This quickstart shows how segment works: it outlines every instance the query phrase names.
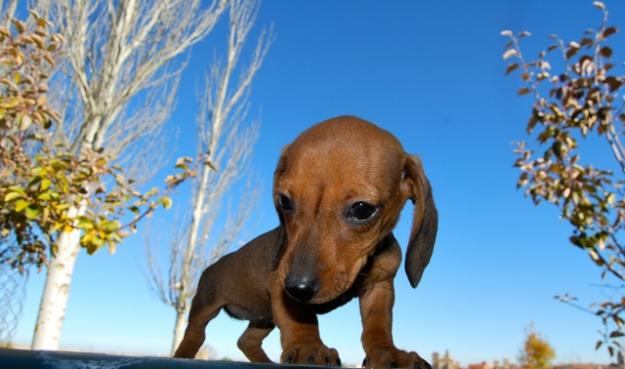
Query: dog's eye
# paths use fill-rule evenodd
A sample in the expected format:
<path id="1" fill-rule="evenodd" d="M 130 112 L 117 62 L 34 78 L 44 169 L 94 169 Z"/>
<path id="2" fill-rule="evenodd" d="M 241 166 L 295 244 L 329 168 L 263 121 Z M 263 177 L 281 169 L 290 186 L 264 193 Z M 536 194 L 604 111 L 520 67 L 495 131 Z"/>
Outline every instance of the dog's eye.
<path id="1" fill-rule="evenodd" d="M 378 212 L 379 208 L 371 204 L 364 202 L 355 202 L 347 212 L 347 218 L 351 221 L 355 223 L 361 224 L 373 218 Z"/>
<path id="2" fill-rule="evenodd" d="M 279 194 L 278 199 L 278 206 L 282 209 L 288 211 L 293 210 L 293 204 L 291 200 L 285 195 L 283 194 Z"/>

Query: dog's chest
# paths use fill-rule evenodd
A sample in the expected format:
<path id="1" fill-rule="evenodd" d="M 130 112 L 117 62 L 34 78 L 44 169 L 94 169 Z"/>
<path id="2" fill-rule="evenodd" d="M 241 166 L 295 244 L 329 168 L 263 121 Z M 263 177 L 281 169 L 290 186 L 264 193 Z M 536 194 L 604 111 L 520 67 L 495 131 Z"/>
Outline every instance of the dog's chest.
<path id="1" fill-rule="evenodd" d="M 357 296 L 356 291 L 355 293 L 355 288 L 350 288 L 350 289 L 335 299 L 326 303 L 322 304 L 318 304 L 312 305 L 314 310 L 316 314 L 324 314 L 344 305 L 350 301 Z"/>

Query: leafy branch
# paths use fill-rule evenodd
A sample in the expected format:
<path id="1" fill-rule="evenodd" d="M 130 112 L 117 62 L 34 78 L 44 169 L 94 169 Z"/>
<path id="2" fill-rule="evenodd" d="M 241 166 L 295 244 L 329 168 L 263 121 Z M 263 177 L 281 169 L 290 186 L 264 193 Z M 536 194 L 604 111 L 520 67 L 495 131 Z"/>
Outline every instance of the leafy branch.
<path id="1" fill-rule="evenodd" d="M 195 174 L 188 159 L 180 159 L 176 165 L 178 173 L 167 177 L 163 189 L 155 188 L 143 193 L 133 188 L 134 180 L 124 178 L 121 167 L 111 164 L 114 159 L 94 150 L 84 150 L 77 156 L 62 142 L 53 142 L 53 126 L 61 117 L 48 103 L 46 96 L 49 78 L 55 67 L 55 59 L 62 50 L 64 40 L 59 34 L 48 34 L 49 23 L 32 11 L 34 29 L 30 29 L 20 20 L 12 20 L 12 29 L 0 28 L 0 262 L 8 263 L 22 272 L 30 265 L 41 267 L 46 264 L 49 255 L 55 253 L 55 245 L 60 233 L 81 229 L 80 244 L 90 254 L 105 246 L 113 253 L 117 245 L 135 229 L 138 222 L 155 211 L 159 207 L 168 208 L 173 204 L 169 194 L 180 184 Z M 75 209 L 85 208 L 84 213 L 78 214 Z"/>
<path id="2" fill-rule="evenodd" d="M 554 35 L 550 36 L 552 43 L 532 61 L 523 55 L 520 45 L 521 39 L 530 36 L 529 32 L 514 33 L 507 30 L 500 33 L 509 39 L 502 57 L 507 61 L 506 74 L 519 71 L 522 85 L 517 94 L 533 96 L 532 112 L 527 123 L 527 131 L 535 143 L 518 142 L 514 151 L 517 157 L 514 165 L 520 170 L 517 188 L 523 188 L 535 204 L 549 203 L 560 209 L 562 217 L 574 227 L 569 242 L 585 251 L 596 265 L 602 269 L 602 278 L 609 276 L 625 282 L 625 246 L 621 238 L 625 225 L 625 197 L 622 174 L 625 170 L 625 148 L 622 143 L 625 120 L 623 90 L 624 77 L 617 72 L 612 60 L 613 51 L 607 42 L 619 29 L 608 24 L 608 12 L 603 2 L 595 1 L 594 5 L 603 13 L 599 28 L 585 31 L 579 40 L 566 42 Z M 625 299 L 619 289 L 618 297 L 593 305 L 591 311 L 602 319 L 604 326 L 613 326 L 597 344 L 597 349 L 605 343 L 610 355 L 623 348 L 617 338 L 624 335 L 622 318 L 625 307 Z M 615 172 L 612 167 L 599 168 L 581 159 L 580 146 L 586 147 L 591 136 L 607 146 L 612 154 L 614 166 L 620 170 Z"/>

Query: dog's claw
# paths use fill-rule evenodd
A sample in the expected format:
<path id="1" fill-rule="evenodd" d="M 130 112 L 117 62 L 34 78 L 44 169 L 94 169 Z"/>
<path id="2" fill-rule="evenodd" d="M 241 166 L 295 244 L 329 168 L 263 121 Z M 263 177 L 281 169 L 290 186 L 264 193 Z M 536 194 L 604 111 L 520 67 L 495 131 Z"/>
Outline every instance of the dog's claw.
<path id="1" fill-rule="evenodd" d="M 367 362 L 367 358 L 363 359 L 363 361 L 361 367 L 364 368 L 366 367 Z"/>
<path id="2" fill-rule="evenodd" d="M 342 365 L 342 363 L 339 357 L 338 359 L 337 357 L 336 361 L 336 365 L 337 367 L 341 367 Z"/>

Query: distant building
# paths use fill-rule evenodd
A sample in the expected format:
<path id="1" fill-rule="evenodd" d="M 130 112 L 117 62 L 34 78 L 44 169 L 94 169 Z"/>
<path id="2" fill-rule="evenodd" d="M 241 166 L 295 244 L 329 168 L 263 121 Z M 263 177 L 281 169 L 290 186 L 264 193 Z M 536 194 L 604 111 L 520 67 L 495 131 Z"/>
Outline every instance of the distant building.
<path id="1" fill-rule="evenodd" d="M 484 361 L 480 363 L 469 364 L 465 369 L 523 369 L 519 366 L 511 363 L 509 359 L 504 359 L 500 361 L 498 360 L 489 363 Z"/>
<path id="2" fill-rule="evenodd" d="M 476 364 L 469 364 L 467 367 L 467 369 L 493 369 L 494 366 L 491 364 L 484 361 L 483 362 Z"/>
<path id="3" fill-rule="evenodd" d="M 555 365 L 554 364 L 553 369 L 608 369 L 609 365 L 598 364 L 582 363 L 571 363 L 569 364 L 563 364 Z"/>
<path id="4" fill-rule="evenodd" d="M 432 369 L 523 369 L 523 367 L 517 364 L 513 364 L 509 359 L 496 360 L 491 362 L 484 361 L 477 363 L 472 363 L 465 366 L 460 366 L 460 364 L 449 355 L 449 351 L 447 349 L 443 357 L 437 352 L 432 353 Z M 625 369 L 625 359 L 622 355 L 618 355 L 616 363 L 610 364 L 578 363 L 573 363 L 553 365 L 550 369 Z"/>
<path id="5" fill-rule="evenodd" d="M 437 351 L 432 354 L 432 365 L 433 369 L 460 369 L 458 362 L 451 358 L 447 349 L 444 356 L 442 358 Z"/>

